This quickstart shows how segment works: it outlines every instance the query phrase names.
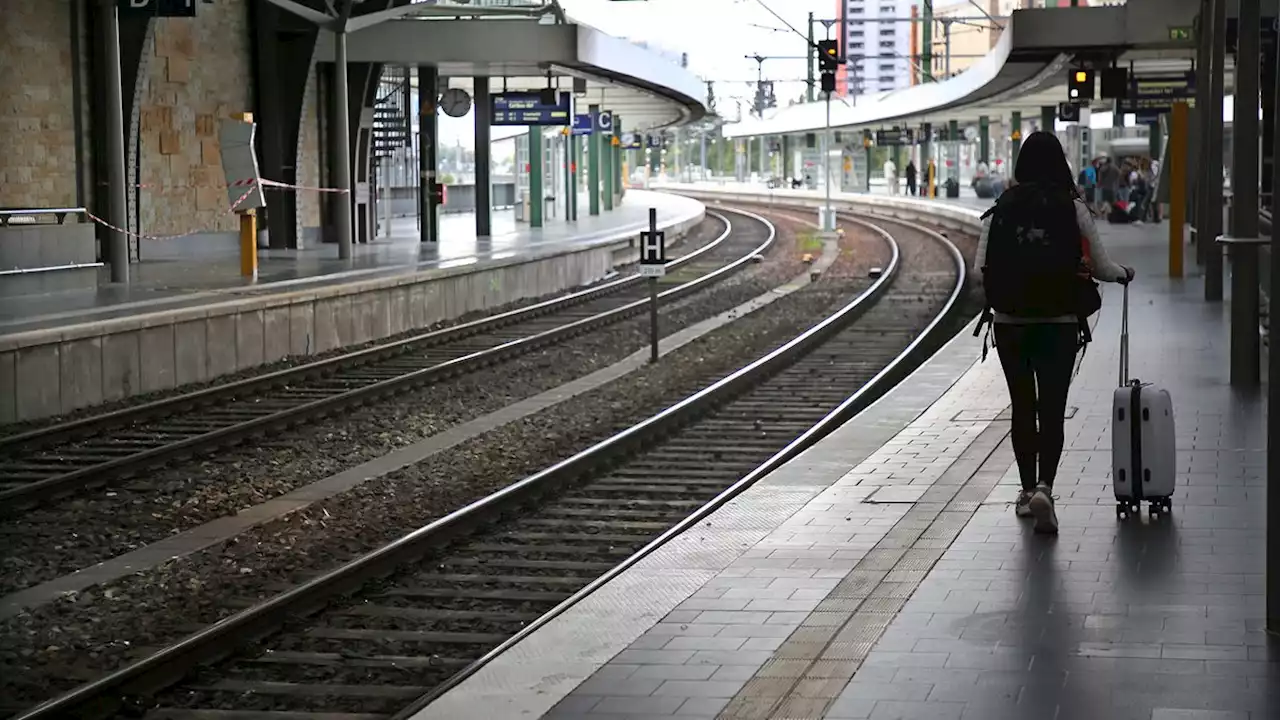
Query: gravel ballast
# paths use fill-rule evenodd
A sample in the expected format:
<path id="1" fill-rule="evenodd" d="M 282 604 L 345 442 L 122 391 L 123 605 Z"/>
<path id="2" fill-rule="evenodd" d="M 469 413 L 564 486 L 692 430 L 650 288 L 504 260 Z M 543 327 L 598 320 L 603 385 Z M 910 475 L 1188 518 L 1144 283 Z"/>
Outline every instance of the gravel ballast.
<path id="1" fill-rule="evenodd" d="M 637 317 L 504 363 L 408 393 L 373 406 L 272 435 L 253 445 L 242 444 L 208 456 L 157 469 L 148 474 L 30 511 L 0 524 L 0 594 L 7 594 L 84 568 L 154 541 L 270 499 L 581 376 L 619 360 L 648 343 L 648 318 Z M 730 308 L 793 277 L 803 266 L 792 240 L 781 237 L 765 261 L 662 310 L 661 327 L 666 335 Z"/>
<path id="2" fill-rule="evenodd" d="M 655 368 L 648 368 L 539 414 L 494 430 L 450 451 L 302 511 L 255 529 L 225 544 L 62 601 L 0 624 L 0 662 L 4 696 L 33 702 L 135 658 L 139 644 L 152 647 L 172 641 L 233 611 L 229 598 L 239 598 L 242 606 L 335 566 L 591 444 L 703 386 L 799 332 L 866 285 L 866 267 L 884 262 L 883 244 L 877 238 L 847 238 L 860 249 L 854 256 L 844 253 L 822 281 L 676 351 Z M 349 418 L 352 426 L 367 425 L 371 417 Z"/>

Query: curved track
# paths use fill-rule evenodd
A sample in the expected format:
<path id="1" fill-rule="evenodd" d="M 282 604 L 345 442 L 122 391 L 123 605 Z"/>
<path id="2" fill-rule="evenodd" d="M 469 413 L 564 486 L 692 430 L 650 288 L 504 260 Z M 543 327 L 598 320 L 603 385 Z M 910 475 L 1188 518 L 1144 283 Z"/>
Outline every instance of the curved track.
<path id="1" fill-rule="evenodd" d="M 244 611 L 142 661 L 32 710 L 21 718 L 106 714 L 122 708 L 151 717 L 191 719 L 281 712 L 367 720 L 412 712 L 667 540 L 701 520 L 733 496 L 859 411 L 911 369 L 950 328 L 965 282 L 964 261 L 949 241 L 921 227 L 896 220 L 874 220 L 918 247 L 905 255 L 886 231 L 876 229 L 893 248 L 893 260 L 872 287 L 785 345 L 664 411 L 575 456 L 458 511 L 322 577 Z M 191 673 L 229 655 L 230 660 Z"/>
<path id="2" fill-rule="evenodd" d="M 201 454 L 260 434 L 268 428 L 296 425 L 392 394 L 495 364 L 638 314 L 646 308 L 647 289 L 640 276 L 632 275 L 560 298 L 456 326 L 376 346 L 308 364 L 116 411 L 0 438 L 0 512 L 12 511 L 184 457 Z M 710 211 L 726 228 L 714 242 L 669 263 L 663 298 L 668 301 L 683 297 L 729 276 L 770 247 L 776 234 L 772 226 L 758 216 L 727 211 L 734 219 Z"/>

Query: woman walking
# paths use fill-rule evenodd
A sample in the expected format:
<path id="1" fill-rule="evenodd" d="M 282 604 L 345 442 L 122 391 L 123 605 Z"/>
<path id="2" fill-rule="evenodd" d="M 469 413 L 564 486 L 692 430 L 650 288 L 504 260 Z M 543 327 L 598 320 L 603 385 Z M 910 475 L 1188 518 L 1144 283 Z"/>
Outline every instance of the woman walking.
<path id="1" fill-rule="evenodd" d="M 1013 185 L 985 216 L 975 264 L 984 286 L 998 354 L 1009 390 L 1012 406 L 1012 442 L 1022 488 L 1015 507 L 1018 517 L 1034 517 L 1036 532 L 1056 533 L 1058 526 L 1052 490 L 1064 442 L 1064 418 L 1068 390 L 1077 353 L 1088 335 L 1084 318 L 1096 311 L 1101 301 L 1090 278 L 1114 282 L 1130 282 L 1135 272 L 1110 260 L 1100 240 L 1089 209 L 1080 196 L 1059 140 L 1052 133 L 1034 132 L 1024 141 L 1015 166 Z"/>

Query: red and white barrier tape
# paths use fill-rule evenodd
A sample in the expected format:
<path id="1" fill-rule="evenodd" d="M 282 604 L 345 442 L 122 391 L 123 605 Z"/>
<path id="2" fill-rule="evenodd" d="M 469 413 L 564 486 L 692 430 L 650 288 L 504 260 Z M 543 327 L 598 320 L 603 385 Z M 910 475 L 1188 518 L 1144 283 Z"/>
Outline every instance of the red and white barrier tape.
<path id="1" fill-rule="evenodd" d="M 346 194 L 348 190 L 340 189 L 294 185 L 266 179 L 248 179 L 230 183 L 230 187 L 245 187 L 249 188 L 222 214 L 232 214 L 241 203 L 245 201 L 259 184 L 264 188 L 302 190 Z M 201 232 L 201 230 L 193 230 L 178 234 L 168 235 L 148 235 L 135 233 L 116 226 L 96 216 L 85 210 L 85 215 L 93 221 L 103 226 L 127 236 L 144 240 L 165 240 L 181 238 Z M 163 186 L 141 184 L 138 188 L 158 188 Z"/>

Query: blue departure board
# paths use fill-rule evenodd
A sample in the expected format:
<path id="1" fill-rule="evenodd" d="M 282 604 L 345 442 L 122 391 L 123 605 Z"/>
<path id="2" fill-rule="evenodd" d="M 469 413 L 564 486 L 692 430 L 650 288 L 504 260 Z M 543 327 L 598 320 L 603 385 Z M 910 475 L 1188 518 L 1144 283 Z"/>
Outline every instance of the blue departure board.
<path id="1" fill-rule="evenodd" d="M 539 92 L 508 92 L 492 95 L 492 126 L 570 126 L 573 120 L 572 111 L 571 94 L 567 92 L 558 93 L 558 102 L 553 105 L 542 104 Z"/>

